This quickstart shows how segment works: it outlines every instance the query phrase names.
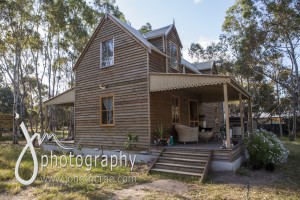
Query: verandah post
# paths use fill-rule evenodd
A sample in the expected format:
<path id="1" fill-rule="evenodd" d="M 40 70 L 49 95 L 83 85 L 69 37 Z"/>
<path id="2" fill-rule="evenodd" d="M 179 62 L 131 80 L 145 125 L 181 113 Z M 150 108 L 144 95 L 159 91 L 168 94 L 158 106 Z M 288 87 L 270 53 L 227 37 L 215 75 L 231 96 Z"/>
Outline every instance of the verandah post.
<path id="1" fill-rule="evenodd" d="M 239 99 L 240 113 L 240 123 L 241 127 L 240 125 L 242 137 L 244 140 L 244 127 L 243 114 L 244 116 L 243 108 L 243 104 L 242 95 L 243 94 L 239 93 Z"/>
<path id="2" fill-rule="evenodd" d="M 223 87 L 224 99 L 224 109 L 225 115 L 226 131 L 226 140 L 228 150 L 230 147 L 231 149 L 230 138 L 230 132 L 229 117 L 228 100 L 228 96 L 227 83 L 223 83 Z"/>
<path id="3" fill-rule="evenodd" d="M 251 96 L 248 100 L 248 128 L 249 126 L 248 136 L 253 133 L 253 124 L 252 109 L 252 103 Z"/>

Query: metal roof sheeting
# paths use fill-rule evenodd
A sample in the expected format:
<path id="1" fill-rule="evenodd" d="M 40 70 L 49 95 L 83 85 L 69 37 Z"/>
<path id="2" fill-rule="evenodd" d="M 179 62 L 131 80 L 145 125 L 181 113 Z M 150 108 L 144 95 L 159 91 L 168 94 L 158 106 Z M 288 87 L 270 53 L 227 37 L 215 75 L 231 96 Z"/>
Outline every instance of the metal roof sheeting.
<path id="1" fill-rule="evenodd" d="M 188 68 L 194 72 L 198 74 L 201 74 L 201 72 L 199 72 L 196 66 L 192 64 L 188 61 L 183 58 L 181 58 L 181 64 Z"/>

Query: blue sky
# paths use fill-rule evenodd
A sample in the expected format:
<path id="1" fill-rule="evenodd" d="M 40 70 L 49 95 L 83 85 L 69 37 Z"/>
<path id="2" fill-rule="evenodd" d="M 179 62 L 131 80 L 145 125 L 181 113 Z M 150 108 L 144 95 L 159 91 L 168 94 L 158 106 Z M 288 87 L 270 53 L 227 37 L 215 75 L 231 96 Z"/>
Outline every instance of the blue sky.
<path id="1" fill-rule="evenodd" d="M 187 50 L 192 42 L 198 42 L 204 45 L 210 42 L 218 40 L 219 36 L 222 32 L 222 26 L 227 9 L 234 4 L 234 0 L 116 0 L 116 4 L 125 15 L 126 19 L 130 21 L 131 25 L 135 28 L 139 28 L 143 25 L 148 22 L 151 24 L 153 29 L 159 28 L 173 23 L 173 18 L 175 21 L 176 27 L 183 44 L 183 53 L 184 57 L 191 61 L 191 60 L 188 56 Z"/>

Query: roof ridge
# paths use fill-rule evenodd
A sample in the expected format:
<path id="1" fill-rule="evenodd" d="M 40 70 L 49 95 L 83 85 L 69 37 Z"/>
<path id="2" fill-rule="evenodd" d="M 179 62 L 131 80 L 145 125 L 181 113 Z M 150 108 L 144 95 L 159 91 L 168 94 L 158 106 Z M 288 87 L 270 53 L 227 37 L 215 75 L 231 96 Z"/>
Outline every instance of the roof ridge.
<path id="1" fill-rule="evenodd" d="M 171 25 L 166 25 L 166 26 L 155 29 L 152 30 L 146 33 L 145 34 L 149 33 L 163 29 L 169 27 L 173 25 L 174 24 L 169 24 Z"/>

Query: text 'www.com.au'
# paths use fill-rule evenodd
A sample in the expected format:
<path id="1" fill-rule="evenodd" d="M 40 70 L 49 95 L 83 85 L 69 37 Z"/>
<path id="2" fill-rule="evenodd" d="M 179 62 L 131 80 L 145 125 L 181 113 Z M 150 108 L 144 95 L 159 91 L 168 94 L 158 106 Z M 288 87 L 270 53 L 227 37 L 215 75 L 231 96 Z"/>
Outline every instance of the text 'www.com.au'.
<path id="1" fill-rule="evenodd" d="M 109 183 L 119 183 L 123 184 L 132 183 L 136 183 L 137 176 L 105 176 L 95 175 L 93 176 L 46 176 L 41 176 L 40 179 L 42 182 L 47 183 L 51 185 L 63 185 L 61 186 L 68 185 L 74 183 L 90 183 L 94 184 Z"/>

